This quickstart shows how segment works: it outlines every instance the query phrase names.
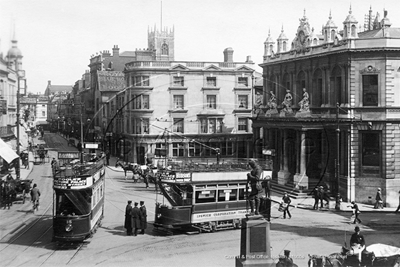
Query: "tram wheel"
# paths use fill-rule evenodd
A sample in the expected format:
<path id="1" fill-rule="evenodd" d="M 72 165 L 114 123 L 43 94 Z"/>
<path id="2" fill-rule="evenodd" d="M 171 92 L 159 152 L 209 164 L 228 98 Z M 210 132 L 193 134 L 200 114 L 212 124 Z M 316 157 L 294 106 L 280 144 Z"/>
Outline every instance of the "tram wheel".
<path id="1" fill-rule="evenodd" d="M 211 232 L 216 232 L 217 230 L 217 222 L 211 222 L 210 224 L 211 228 Z"/>

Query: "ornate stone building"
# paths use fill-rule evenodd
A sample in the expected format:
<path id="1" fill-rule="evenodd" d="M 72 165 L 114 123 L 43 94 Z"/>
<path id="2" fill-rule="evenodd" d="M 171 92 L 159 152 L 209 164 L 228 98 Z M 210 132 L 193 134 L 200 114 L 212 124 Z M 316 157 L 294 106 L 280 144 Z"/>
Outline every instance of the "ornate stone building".
<path id="1" fill-rule="evenodd" d="M 254 72 L 253 63 L 249 56 L 245 62 L 233 62 L 233 48 L 224 49 L 224 62 L 205 62 L 175 61 L 174 56 L 174 31 L 164 27 L 162 30 L 152 29 L 148 34 L 148 49 L 135 51 L 135 58 L 125 65 L 125 89 L 107 102 L 106 111 L 107 123 L 103 124 L 103 131 L 106 127 L 108 132 L 112 132 L 108 145 L 111 149 L 116 148 L 116 153 L 127 160 L 144 164 L 147 157 L 153 157 L 156 163 L 164 165 L 169 161 L 216 162 L 218 153 L 222 161 L 237 158 L 247 158 L 252 156 L 252 140 L 251 127 L 252 93 Z"/>
<path id="2" fill-rule="evenodd" d="M 305 13 L 301 19 L 294 39 L 290 41 L 283 31 L 275 43 L 269 34 L 264 44 L 265 52 L 262 65 L 264 82 L 263 103 L 253 116 L 253 132 L 255 141 L 259 143 L 257 155 L 261 155 L 263 151 L 268 151 L 274 162 L 274 179 L 277 183 L 290 185 L 293 189 L 306 188 L 313 189 L 316 184 L 323 185 L 335 193 L 339 191 L 345 199 L 367 203 L 374 200 L 377 188 L 382 188 L 386 205 L 393 206 L 398 205 L 398 192 L 400 188 L 400 28 L 392 28 L 386 10 L 381 21 L 378 16 L 373 18 L 370 10 L 363 32 L 350 9 L 342 24 L 338 26 L 330 15 L 320 34 L 311 26 Z"/>

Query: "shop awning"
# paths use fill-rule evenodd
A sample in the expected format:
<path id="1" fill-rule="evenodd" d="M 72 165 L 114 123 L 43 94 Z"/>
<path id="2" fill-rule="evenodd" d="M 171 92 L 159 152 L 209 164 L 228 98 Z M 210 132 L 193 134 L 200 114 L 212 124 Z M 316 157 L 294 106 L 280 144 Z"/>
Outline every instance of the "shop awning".
<path id="1" fill-rule="evenodd" d="M 19 157 L 14 150 L 12 150 L 10 146 L 7 144 L 0 138 L 0 157 L 1 157 L 6 161 L 9 163 L 10 163 L 15 159 Z"/>

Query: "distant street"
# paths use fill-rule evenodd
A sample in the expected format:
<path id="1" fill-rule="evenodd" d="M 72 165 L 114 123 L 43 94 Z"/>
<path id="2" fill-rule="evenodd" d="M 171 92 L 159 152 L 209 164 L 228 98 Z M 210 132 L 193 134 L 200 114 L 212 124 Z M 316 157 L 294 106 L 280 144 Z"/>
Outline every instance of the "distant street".
<path id="1" fill-rule="evenodd" d="M 50 163 L 35 166 L 31 176 L 42 192 L 40 211 L 34 214 L 30 210 L 30 202 L 14 204 L 10 210 L 0 210 L 1 243 L 0 244 L 1 266 L 154 266 L 235 266 L 235 256 L 239 255 L 240 247 L 240 230 L 233 230 L 189 235 L 185 234 L 168 235 L 161 231 L 154 231 L 151 224 L 154 219 L 155 202 L 163 202 L 162 196 L 156 193 L 152 184 L 147 190 L 143 183 L 134 183 L 131 179 L 125 180 L 122 169 L 111 166 L 106 170 L 106 192 L 105 215 L 102 225 L 94 236 L 81 245 L 67 246 L 57 246 L 52 240 L 52 207 L 53 195 Z M 307 254 L 327 255 L 339 251 L 344 242 L 348 244 L 355 225 L 348 222 L 351 213 L 292 209 L 292 219 L 282 219 L 281 214 L 274 205 L 272 212 L 271 227 L 271 242 L 273 258 L 283 254 L 283 250 L 289 249 L 297 266 L 307 266 Z M 400 215 L 385 213 L 362 213 L 360 217 L 363 221 L 361 228 L 368 244 L 381 243 L 400 247 Z M 144 201 L 147 207 L 149 224 L 146 234 L 135 237 L 127 236 L 123 227 L 125 207 L 127 200 Z M 56 157 L 56 148 L 62 150 L 76 150 L 76 147 L 68 147 L 65 139 L 56 134 L 46 132 L 45 140 L 50 150 L 50 157 Z"/>

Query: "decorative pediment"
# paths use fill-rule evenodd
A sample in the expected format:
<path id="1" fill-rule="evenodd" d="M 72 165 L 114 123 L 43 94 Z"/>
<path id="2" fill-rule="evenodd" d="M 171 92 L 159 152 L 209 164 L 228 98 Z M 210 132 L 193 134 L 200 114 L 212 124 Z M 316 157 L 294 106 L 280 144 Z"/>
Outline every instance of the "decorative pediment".
<path id="1" fill-rule="evenodd" d="M 255 71 L 253 69 L 244 65 L 242 65 L 238 67 L 234 70 L 237 71 Z"/>
<path id="2" fill-rule="evenodd" d="M 202 70 L 206 71 L 221 71 L 221 67 L 220 69 L 219 67 L 212 64 L 212 65 L 208 66 Z"/>
<path id="3" fill-rule="evenodd" d="M 376 74 L 380 73 L 380 70 L 370 65 L 365 68 L 361 70 L 360 71 L 361 74 Z"/>
<path id="4" fill-rule="evenodd" d="M 173 66 L 169 69 L 171 70 L 178 71 L 186 71 L 190 69 L 185 66 L 181 64 L 178 64 Z"/>

